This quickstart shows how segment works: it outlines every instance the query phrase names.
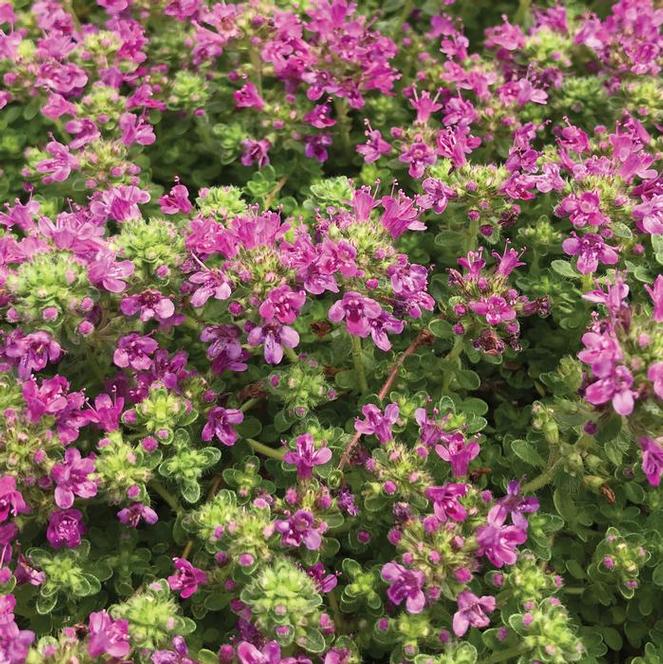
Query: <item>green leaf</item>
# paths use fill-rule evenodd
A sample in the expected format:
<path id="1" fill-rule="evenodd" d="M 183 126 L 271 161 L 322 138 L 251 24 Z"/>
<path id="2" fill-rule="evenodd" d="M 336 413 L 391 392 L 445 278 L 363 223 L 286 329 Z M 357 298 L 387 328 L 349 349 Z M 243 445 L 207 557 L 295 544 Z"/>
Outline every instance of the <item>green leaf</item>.
<path id="1" fill-rule="evenodd" d="M 325 649 L 325 641 L 321 632 L 316 629 L 308 629 L 304 636 L 297 639 L 297 644 L 309 652 L 314 653 L 322 653 Z"/>
<path id="2" fill-rule="evenodd" d="M 532 466 L 537 467 L 545 467 L 545 460 L 536 449 L 532 442 L 522 439 L 517 439 L 511 442 L 511 448 L 516 455 L 522 460 Z"/>
<path id="3" fill-rule="evenodd" d="M 663 563 L 660 563 L 654 570 L 652 574 L 652 580 L 655 585 L 659 586 L 663 586 Z"/>
<path id="4" fill-rule="evenodd" d="M 439 319 L 434 319 L 429 325 L 430 330 L 433 335 L 439 338 L 450 338 L 454 335 L 451 324 L 447 321 Z"/>
<path id="5" fill-rule="evenodd" d="M 37 599 L 35 606 L 37 613 L 41 615 L 46 615 L 50 613 L 55 607 L 57 603 L 57 593 L 49 596 L 40 595 Z"/>
<path id="6" fill-rule="evenodd" d="M 201 493 L 200 485 L 194 481 L 189 482 L 181 483 L 179 488 L 182 496 L 184 500 L 190 503 L 196 503 L 200 499 Z"/>
<path id="7" fill-rule="evenodd" d="M 612 650 L 616 651 L 620 651 L 623 645 L 623 640 L 619 632 L 615 629 L 611 627 L 603 627 L 601 630 L 603 637 L 604 641 L 608 646 Z"/>
<path id="8" fill-rule="evenodd" d="M 570 263 L 564 260 L 553 260 L 551 264 L 553 271 L 562 276 L 569 278 L 577 278 L 581 275 L 572 267 Z"/>
<path id="9" fill-rule="evenodd" d="M 262 430 L 262 423 L 255 417 L 249 416 L 245 417 L 244 421 L 235 428 L 242 438 L 257 438 L 260 434 Z"/>

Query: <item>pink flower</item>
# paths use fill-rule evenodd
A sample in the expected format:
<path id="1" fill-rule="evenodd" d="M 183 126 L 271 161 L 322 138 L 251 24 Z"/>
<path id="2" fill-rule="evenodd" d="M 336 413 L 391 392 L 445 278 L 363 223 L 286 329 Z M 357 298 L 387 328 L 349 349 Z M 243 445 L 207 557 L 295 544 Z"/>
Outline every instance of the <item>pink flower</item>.
<path id="1" fill-rule="evenodd" d="M 492 295 L 478 301 L 474 300 L 469 302 L 470 309 L 475 313 L 484 317 L 489 324 L 495 326 L 503 322 L 516 319 L 516 312 L 503 297 L 496 295 Z"/>
<path id="2" fill-rule="evenodd" d="M 233 425 L 240 424 L 245 419 L 242 411 L 234 409 L 228 409 L 221 407 L 213 407 L 208 414 L 207 422 L 203 428 L 201 436 L 203 441 L 211 441 L 214 436 L 226 446 L 233 446 L 239 437 Z"/>
<path id="3" fill-rule="evenodd" d="M 362 407 L 362 412 L 365 418 L 363 421 L 356 417 L 354 426 L 356 431 L 364 435 L 374 435 L 383 445 L 393 439 L 392 426 L 398 421 L 399 415 L 399 408 L 397 404 L 391 403 L 385 407 L 384 415 L 374 404 L 367 404 Z"/>
<path id="4" fill-rule="evenodd" d="M 354 291 L 350 291 L 345 293 L 342 299 L 334 303 L 329 310 L 328 315 L 329 320 L 334 323 L 338 323 L 342 320 L 345 320 L 347 330 L 349 334 L 365 338 L 370 334 L 371 330 L 369 320 L 376 319 L 382 314 L 382 310 L 380 306 L 377 302 Z"/>
<path id="5" fill-rule="evenodd" d="M 267 139 L 256 140 L 252 139 L 245 139 L 242 143 L 243 152 L 240 161 L 244 166 L 251 166 L 255 163 L 260 168 L 262 168 L 270 163 L 269 152 L 271 145 L 270 141 Z"/>
<path id="6" fill-rule="evenodd" d="M 389 232 L 393 238 L 398 238 L 407 230 L 419 231 L 426 230 L 426 226 L 418 219 L 420 212 L 415 205 L 415 201 L 407 196 L 401 191 L 399 191 L 397 197 L 385 196 L 381 199 L 381 204 L 384 210 L 383 214 L 380 220 L 382 224 Z"/>
<path id="7" fill-rule="evenodd" d="M 527 540 L 526 530 L 514 525 L 507 526 L 503 525 L 509 512 L 496 504 L 489 512 L 487 518 L 487 525 L 478 527 L 477 532 L 478 555 L 485 555 L 492 564 L 499 568 L 505 565 L 513 565 L 517 559 L 516 547 Z"/>
<path id="8" fill-rule="evenodd" d="M 76 548 L 80 543 L 82 537 L 86 530 L 83 521 L 83 514 L 78 510 L 73 508 L 52 512 L 49 517 L 49 521 L 46 535 L 49 543 L 53 548 Z"/>
<path id="9" fill-rule="evenodd" d="M 473 439 L 466 441 L 464 437 L 461 433 L 455 433 L 453 434 L 443 434 L 443 441 L 446 445 L 440 443 L 435 445 L 435 450 L 439 457 L 451 464 L 452 473 L 456 477 L 461 477 L 466 475 L 470 462 L 480 453 L 480 447 L 477 441 Z"/>
<path id="10" fill-rule="evenodd" d="M 93 262 L 88 265 L 88 277 L 92 283 L 103 288 L 112 293 L 121 293 L 127 288 L 126 279 L 134 273 L 134 264 L 128 260 L 116 262 L 114 254 L 109 251 L 98 253 Z"/>
<path id="11" fill-rule="evenodd" d="M 198 591 L 200 585 L 205 585 L 208 581 L 208 577 L 207 573 L 200 569 L 195 567 L 188 561 L 182 558 L 174 558 L 175 570 L 175 574 L 168 577 L 168 583 L 171 590 L 179 591 L 181 599 L 186 599 L 190 597 Z"/>
<path id="12" fill-rule="evenodd" d="M 233 93 L 233 98 L 235 102 L 235 107 L 239 109 L 246 108 L 253 108 L 259 111 L 264 110 L 265 103 L 254 84 L 250 82 L 245 84 L 242 88 Z"/>
<path id="13" fill-rule="evenodd" d="M 119 125 L 122 132 L 122 141 L 126 146 L 130 146 L 136 143 L 145 146 L 152 144 L 157 140 L 151 125 L 135 115 L 130 113 L 126 113 L 120 116 Z"/>
<path id="14" fill-rule="evenodd" d="M 95 194 L 90 204 L 90 210 L 101 224 L 109 218 L 121 222 L 143 218 L 138 205 L 150 202 L 150 193 L 132 185 L 119 185 L 99 194 Z"/>
<path id="15" fill-rule="evenodd" d="M 237 648 L 237 656 L 241 664 L 282 664 L 281 651 L 280 646 L 277 641 L 271 641 L 266 643 L 260 651 L 256 646 L 246 641 L 242 641 Z"/>
<path id="16" fill-rule="evenodd" d="M 324 522 L 317 524 L 314 516 L 310 511 L 306 510 L 300 509 L 287 519 L 275 521 L 275 531 L 281 534 L 281 544 L 285 546 L 298 548 L 303 544 L 307 549 L 312 551 L 320 549 L 322 542 L 322 536 L 326 529 L 326 525 Z"/>
<path id="17" fill-rule="evenodd" d="M 659 274 L 654 282 L 653 286 L 645 285 L 645 289 L 648 293 L 653 303 L 653 312 L 652 317 L 655 322 L 663 322 L 663 275 Z"/>
<path id="18" fill-rule="evenodd" d="M 388 154 L 391 150 L 390 144 L 383 140 L 381 132 L 378 130 L 367 130 L 365 133 L 368 139 L 366 144 L 361 144 L 356 146 L 356 151 L 363 156 L 366 163 L 373 163 L 378 160 L 381 156 Z"/>
<path id="19" fill-rule="evenodd" d="M 562 244 L 562 248 L 566 254 L 578 257 L 577 264 L 578 271 L 582 274 L 589 274 L 595 272 L 600 262 L 607 265 L 615 265 L 618 261 L 618 255 L 616 249 L 606 244 L 600 235 L 592 233 L 587 233 L 579 238 L 574 231 L 571 237 L 566 239 Z"/>
<path id="20" fill-rule="evenodd" d="M 618 366 L 608 375 L 587 386 L 584 396 L 586 400 L 593 405 L 601 405 L 611 400 L 614 409 L 619 415 L 626 416 L 632 413 L 636 394 L 631 388 L 633 384 L 633 378 L 631 373 L 627 367 L 623 366 Z"/>
<path id="21" fill-rule="evenodd" d="M 225 300 L 229 298 L 232 293 L 231 285 L 229 279 L 220 269 L 209 269 L 201 270 L 193 274 L 189 278 L 189 283 L 193 284 L 196 289 L 191 296 L 190 301 L 191 305 L 195 308 L 203 307 L 211 297 L 217 300 Z"/>
<path id="22" fill-rule="evenodd" d="M 155 319 L 160 322 L 163 322 L 171 318 L 175 312 L 175 306 L 171 300 L 158 291 L 150 289 L 139 294 L 130 296 L 123 299 L 120 305 L 120 310 L 127 316 L 132 316 L 140 312 L 140 321 L 145 322 Z"/>
<path id="23" fill-rule="evenodd" d="M 647 372 L 647 377 L 653 386 L 654 392 L 658 397 L 659 399 L 663 400 L 663 360 L 650 365 Z"/>
<path id="24" fill-rule="evenodd" d="M 463 483 L 448 483 L 443 486 L 437 487 L 429 487 L 426 491 L 426 496 L 433 501 L 433 506 L 435 515 L 440 521 L 444 523 L 450 519 L 459 522 L 463 521 L 467 518 L 468 513 L 459 500 L 463 496 L 467 495 L 468 485 Z"/>
<path id="25" fill-rule="evenodd" d="M 650 485 L 657 487 L 659 486 L 663 469 L 663 448 L 653 438 L 647 437 L 642 437 L 639 441 L 642 452 L 642 469 Z"/>
<path id="26" fill-rule="evenodd" d="M 36 168 L 37 172 L 49 174 L 43 178 L 44 184 L 50 184 L 54 182 L 64 182 L 69 176 L 72 170 L 77 170 L 80 166 L 78 159 L 70 154 L 68 147 L 54 140 L 47 144 L 46 151 L 52 157 L 37 163 Z"/>
<path id="27" fill-rule="evenodd" d="M 283 357 L 283 347 L 294 348 L 299 344 L 299 335 L 294 328 L 286 325 L 282 325 L 276 321 L 266 322 L 259 326 L 254 327 L 248 334 L 247 339 L 250 346 L 258 346 L 264 343 L 264 358 L 270 364 L 279 364 Z"/>
<path id="28" fill-rule="evenodd" d="M 181 214 L 188 214 L 194 208 L 188 199 L 189 194 L 188 189 L 183 185 L 177 184 L 171 188 L 170 193 L 161 196 L 159 200 L 160 208 L 163 213 L 168 215 Z"/>
<path id="29" fill-rule="evenodd" d="M 315 466 L 319 465 L 323 465 L 330 461 L 332 457 L 332 451 L 327 447 L 316 448 L 314 441 L 313 436 L 309 434 L 304 434 L 296 438 L 296 449 L 288 451 L 284 457 L 284 461 L 295 466 L 297 470 L 298 479 L 308 479 L 312 477 L 312 472 Z"/>
<path id="30" fill-rule="evenodd" d="M 283 324 L 291 324 L 295 322 L 306 300 L 306 294 L 304 290 L 294 291 L 287 285 L 282 285 L 272 290 L 265 301 L 261 305 L 259 309 L 259 313 L 262 318 L 268 321 L 275 320 Z"/>
<path id="31" fill-rule="evenodd" d="M 117 515 L 118 519 L 122 524 L 136 529 L 142 520 L 149 525 L 155 524 L 158 520 L 158 515 L 153 509 L 141 503 L 133 503 L 129 506 L 119 511 Z"/>
<path id="32" fill-rule="evenodd" d="M 4 353 L 7 357 L 17 361 L 18 375 L 20 379 L 28 379 L 32 374 L 45 368 L 49 362 L 55 364 L 62 356 L 62 349 L 58 342 L 47 332 L 39 331 L 23 336 L 19 330 L 15 330 L 7 336 Z"/>
<path id="33" fill-rule="evenodd" d="M 152 338 L 135 333 L 121 337 L 113 356 L 113 360 L 116 366 L 123 368 L 131 367 L 136 370 L 148 370 L 152 365 L 153 361 L 150 356 L 154 354 L 158 347 L 158 343 Z"/>
<path id="34" fill-rule="evenodd" d="M 97 658 L 107 654 L 112 658 L 125 659 L 130 653 L 131 648 L 129 639 L 128 620 L 113 620 L 105 610 L 90 614 L 88 622 L 87 650 L 90 657 Z"/>
<path id="35" fill-rule="evenodd" d="M 461 592 L 457 598 L 458 610 L 454 615 L 453 620 L 453 630 L 457 637 L 461 637 L 465 635 L 470 626 L 479 628 L 483 628 L 489 625 L 490 621 L 486 613 L 490 613 L 494 611 L 496 607 L 496 599 L 492 596 L 483 596 L 479 598 L 471 592 L 466 590 Z"/>
<path id="36" fill-rule="evenodd" d="M 72 507 L 75 495 L 87 499 L 95 496 L 97 492 L 97 483 L 87 477 L 95 472 L 95 462 L 93 457 L 82 458 L 79 449 L 71 447 L 65 450 L 64 461 L 55 463 L 51 471 L 51 477 L 56 484 L 55 495 L 55 501 L 58 507 L 65 509 Z"/>
<path id="37" fill-rule="evenodd" d="M 663 195 L 655 195 L 650 199 L 645 201 L 639 205 L 633 208 L 633 216 L 639 229 L 652 235 L 658 235 L 663 234 Z"/>
<path id="38" fill-rule="evenodd" d="M 419 570 L 414 570 L 408 569 L 398 563 L 391 562 L 384 565 L 381 572 L 382 579 L 390 584 L 387 594 L 391 602 L 399 606 L 405 599 L 406 609 L 410 614 L 417 614 L 423 611 L 425 604 L 425 596 L 422 589 L 424 584 L 425 578 L 423 573 Z"/>
<path id="39" fill-rule="evenodd" d="M 10 516 L 17 516 L 20 514 L 29 513 L 30 510 L 22 496 L 21 492 L 17 490 L 15 477 L 8 475 L 3 475 L 0 479 L 0 523 L 7 521 Z"/>

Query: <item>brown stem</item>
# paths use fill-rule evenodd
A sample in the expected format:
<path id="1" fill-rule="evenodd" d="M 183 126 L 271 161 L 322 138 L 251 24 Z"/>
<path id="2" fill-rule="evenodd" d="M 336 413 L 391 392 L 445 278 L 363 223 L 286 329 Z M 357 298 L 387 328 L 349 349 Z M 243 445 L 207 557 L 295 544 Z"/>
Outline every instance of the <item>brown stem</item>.
<path id="1" fill-rule="evenodd" d="M 266 211 L 269 208 L 275 199 L 278 194 L 284 186 L 288 180 L 288 176 L 284 176 L 277 182 L 275 186 L 270 192 L 266 198 L 263 206 Z"/>
<path id="2" fill-rule="evenodd" d="M 410 356 L 422 345 L 430 343 L 433 337 L 427 329 L 423 329 L 407 348 L 403 351 L 394 364 L 391 369 L 387 379 L 380 390 L 378 396 L 381 401 L 386 397 L 397 377 L 400 369 L 407 358 Z M 347 464 L 354 449 L 362 436 L 357 431 L 353 436 L 342 455 L 339 464 L 339 471 Z"/>

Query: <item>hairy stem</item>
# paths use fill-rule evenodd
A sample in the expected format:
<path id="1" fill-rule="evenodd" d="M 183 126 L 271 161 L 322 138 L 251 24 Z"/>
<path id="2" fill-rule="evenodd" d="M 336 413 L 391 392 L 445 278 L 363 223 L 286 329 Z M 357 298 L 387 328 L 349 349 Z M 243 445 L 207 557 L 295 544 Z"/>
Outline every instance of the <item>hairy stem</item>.
<path id="1" fill-rule="evenodd" d="M 149 484 L 152 489 L 165 501 L 176 514 L 181 514 L 182 509 L 176 496 L 172 493 L 158 480 L 152 479 Z"/>
<path id="2" fill-rule="evenodd" d="M 246 440 L 252 450 L 266 456 L 277 460 L 282 461 L 287 451 L 286 448 L 275 449 L 268 446 L 253 439 L 247 438 Z"/>
<path id="3" fill-rule="evenodd" d="M 457 335 L 453 345 L 449 352 L 444 359 L 444 361 L 452 365 L 456 363 L 462 353 L 464 344 L 462 335 Z M 443 377 L 442 388 L 442 392 L 443 394 L 447 393 L 454 375 L 453 370 L 447 369 Z"/>
<path id="4" fill-rule="evenodd" d="M 363 359 L 361 340 L 358 336 L 351 335 L 352 345 L 352 354 L 356 376 L 360 391 L 363 394 L 367 394 L 369 390 Z"/>

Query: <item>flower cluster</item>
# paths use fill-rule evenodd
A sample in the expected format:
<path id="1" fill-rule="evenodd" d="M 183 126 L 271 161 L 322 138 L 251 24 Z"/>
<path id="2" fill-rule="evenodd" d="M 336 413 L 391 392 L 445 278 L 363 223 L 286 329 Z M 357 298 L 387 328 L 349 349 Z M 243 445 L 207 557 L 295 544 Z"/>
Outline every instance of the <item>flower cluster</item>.
<path id="1" fill-rule="evenodd" d="M 657 662 L 662 656 L 663 568 L 663 340 L 662 11 L 650 0 L 483 3 L 479 11 L 464 0 L 363 3 L 346 0 L 219 2 L 212 0 L 20 0 L 0 3 L 0 548 L 0 662 L 9 664 L 114 663 L 165 664 L 444 664 Z"/>

